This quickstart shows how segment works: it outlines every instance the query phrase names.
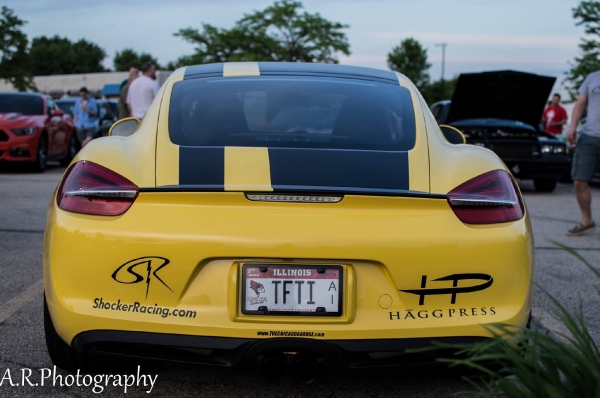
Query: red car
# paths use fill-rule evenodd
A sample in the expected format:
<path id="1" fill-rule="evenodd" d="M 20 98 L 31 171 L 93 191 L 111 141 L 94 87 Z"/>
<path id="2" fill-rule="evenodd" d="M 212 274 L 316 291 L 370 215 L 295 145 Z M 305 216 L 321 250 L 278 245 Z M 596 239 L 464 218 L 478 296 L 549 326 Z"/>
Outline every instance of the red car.
<path id="1" fill-rule="evenodd" d="M 30 164 L 33 169 L 38 172 L 45 171 L 47 160 L 60 160 L 62 164 L 68 164 L 77 153 L 79 145 L 73 121 L 69 115 L 60 110 L 50 97 L 39 93 L 0 93 L 0 161 L 22 162 Z"/>

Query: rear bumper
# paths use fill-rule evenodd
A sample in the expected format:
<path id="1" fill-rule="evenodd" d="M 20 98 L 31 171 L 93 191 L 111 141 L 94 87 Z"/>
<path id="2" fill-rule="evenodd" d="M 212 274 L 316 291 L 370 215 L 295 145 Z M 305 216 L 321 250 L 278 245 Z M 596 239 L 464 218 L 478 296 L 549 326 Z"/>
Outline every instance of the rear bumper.
<path id="1" fill-rule="evenodd" d="M 130 210 L 123 215 L 109 219 L 72 213 L 50 206 L 44 245 L 44 282 L 49 311 L 57 332 L 66 343 L 73 344 L 76 336 L 89 331 L 112 330 L 178 335 L 252 339 L 307 337 L 320 341 L 436 338 L 471 336 L 488 337 L 489 333 L 482 324 L 501 323 L 526 326 L 533 298 L 534 260 L 530 223 L 527 217 L 510 223 L 480 226 L 467 226 L 458 220 L 445 200 L 438 199 L 347 196 L 339 205 L 267 204 L 249 201 L 240 193 L 141 193 Z M 313 317 L 250 315 L 242 313 L 242 269 L 244 264 L 268 264 L 336 266 L 343 268 L 342 315 L 334 317 Z M 144 264 L 127 272 L 131 260 L 150 259 L 150 271 Z M 463 276 L 455 287 L 471 287 L 468 292 L 454 291 L 453 281 L 446 278 L 454 275 Z M 430 289 L 445 289 L 446 293 L 430 294 Z"/>
<path id="2" fill-rule="evenodd" d="M 344 340 L 321 340 L 290 338 L 252 339 L 197 336 L 119 331 L 100 330 L 80 333 L 73 341 L 72 345 L 77 351 L 137 359 L 205 365 L 248 369 L 252 365 L 256 356 L 275 351 L 290 351 L 311 352 L 312 355 L 325 358 L 329 366 L 334 370 L 351 371 L 390 367 L 407 367 L 432 365 L 444 351 L 433 350 L 422 353 L 407 353 L 411 350 L 430 347 L 435 343 L 456 344 L 466 344 L 479 342 L 488 339 L 483 337 L 459 337 L 392 339 Z"/>
<path id="3" fill-rule="evenodd" d="M 539 178 L 556 179 L 560 179 L 570 173 L 571 166 L 571 162 L 568 157 L 565 156 L 558 159 L 518 159 L 520 158 L 503 159 L 506 165 L 511 171 L 516 178 L 525 179 L 535 179 Z"/>

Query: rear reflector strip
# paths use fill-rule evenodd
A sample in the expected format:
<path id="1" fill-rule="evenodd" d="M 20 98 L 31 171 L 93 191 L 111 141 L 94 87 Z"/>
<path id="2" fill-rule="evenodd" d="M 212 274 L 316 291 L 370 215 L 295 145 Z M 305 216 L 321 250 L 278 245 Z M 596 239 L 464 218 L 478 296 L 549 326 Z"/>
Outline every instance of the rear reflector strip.
<path id="1" fill-rule="evenodd" d="M 135 198 L 138 192 L 134 190 L 77 190 L 75 191 L 70 191 L 66 192 L 66 195 L 73 196 L 93 197 L 104 198 Z"/>
<path id="2" fill-rule="evenodd" d="M 265 195 L 247 194 L 246 196 L 249 200 L 254 201 L 277 202 L 289 202 L 312 203 L 336 203 L 340 202 L 344 198 L 341 196 L 316 196 L 294 195 Z"/>
<path id="3" fill-rule="evenodd" d="M 484 207 L 489 206 L 493 207 L 502 206 L 507 206 L 511 207 L 516 205 L 519 203 L 515 201 L 492 200 L 484 199 L 449 199 L 450 204 L 453 206 L 479 206 Z"/>

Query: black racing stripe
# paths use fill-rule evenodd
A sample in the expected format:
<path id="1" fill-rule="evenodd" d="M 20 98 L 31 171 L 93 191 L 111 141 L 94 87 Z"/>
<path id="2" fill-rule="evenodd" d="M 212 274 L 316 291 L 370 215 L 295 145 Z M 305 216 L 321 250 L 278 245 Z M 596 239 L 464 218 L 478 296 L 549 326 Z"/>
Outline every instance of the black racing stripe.
<path id="1" fill-rule="evenodd" d="M 378 69 L 345 65 L 321 63 L 308 63 L 286 62 L 258 62 L 260 74 L 282 73 L 283 72 L 293 74 L 300 73 L 332 74 L 351 75 L 389 80 L 394 81 L 398 84 L 398 78 L 394 72 Z"/>
<path id="2" fill-rule="evenodd" d="M 341 187 L 358 190 L 364 189 L 377 190 L 409 190 L 408 152 L 397 152 L 346 150 L 299 149 L 281 148 L 269 148 L 269 158 L 271 177 L 271 184 L 274 190 L 283 190 L 296 189 L 305 190 L 314 187 Z"/>
<path id="3" fill-rule="evenodd" d="M 179 185 L 194 185 L 205 186 L 212 190 L 217 189 L 224 190 L 224 172 L 225 152 L 224 147 L 192 147 L 180 146 L 179 153 Z"/>
<path id="4" fill-rule="evenodd" d="M 208 75 L 206 74 L 222 76 L 223 74 L 223 63 L 214 63 L 210 64 L 196 65 L 187 67 L 184 76 L 184 80 L 196 77 L 200 77 L 197 75 Z"/>

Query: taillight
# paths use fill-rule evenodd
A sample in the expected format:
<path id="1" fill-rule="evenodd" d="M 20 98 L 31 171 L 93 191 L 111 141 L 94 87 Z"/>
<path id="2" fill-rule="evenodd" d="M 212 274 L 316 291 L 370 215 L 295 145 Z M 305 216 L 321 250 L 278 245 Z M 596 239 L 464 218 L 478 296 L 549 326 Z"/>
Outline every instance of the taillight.
<path id="1" fill-rule="evenodd" d="M 106 168 L 90 161 L 80 161 L 72 166 L 68 171 L 59 189 L 57 196 L 57 204 L 62 209 L 74 212 L 86 214 L 114 216 L 125 213 L 136 199 L 139 191 L 137 186 L 122 176 Z"/>
<path id="2" fill-rule="evenodd" d="M 506 171 L 496 170 L 481 175 L 457 187 L 448 194 L 448 201 L 453 211 L 460 220 L 467 224 L 487 224 L 508 222 L 520 219 L 524 213 L 523 205 L 513 180 Z"/>

